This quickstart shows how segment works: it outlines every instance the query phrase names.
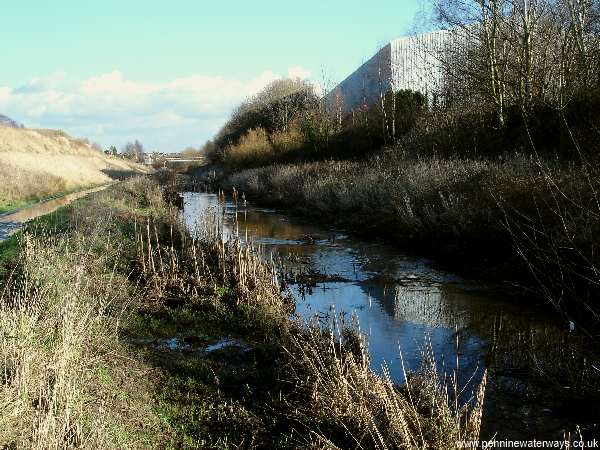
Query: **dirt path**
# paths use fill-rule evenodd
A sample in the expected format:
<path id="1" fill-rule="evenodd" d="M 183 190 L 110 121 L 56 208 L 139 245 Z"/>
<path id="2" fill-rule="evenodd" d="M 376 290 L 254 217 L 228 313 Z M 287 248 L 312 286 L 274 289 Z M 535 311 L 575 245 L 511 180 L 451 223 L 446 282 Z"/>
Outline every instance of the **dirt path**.
<path id="1" fill-rule="evenodd" d="M 0 242 L 7 239 L 21 229 L 22 225 L 27 222 L 36 218 L 53 212 L 59 208 L 87 195 L 106 189 L 111 184 L 102 186 L 69 194 L 58 198 L 46 201 L 15 211 L 0 215 Z"/>

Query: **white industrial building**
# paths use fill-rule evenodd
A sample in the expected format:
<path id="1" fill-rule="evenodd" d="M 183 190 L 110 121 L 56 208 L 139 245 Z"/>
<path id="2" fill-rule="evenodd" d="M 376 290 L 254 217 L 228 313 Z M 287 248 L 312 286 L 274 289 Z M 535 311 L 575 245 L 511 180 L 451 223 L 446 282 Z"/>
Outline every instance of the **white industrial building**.
<path id="1" fill-rule="evenodd" d="M 391 91 L 409 90 L 421 92 L 431 101 L 441 94 L 445 81 L 445 76 L 442 62 L 450 44 L 457 41 L 458 33 L 441 30 L 394 40 L 385 46 L 331 91 L 326 98 L 329 104 L 347 112 L 365 105 L 371 105 L 381 100 L 381 95 Z"/>

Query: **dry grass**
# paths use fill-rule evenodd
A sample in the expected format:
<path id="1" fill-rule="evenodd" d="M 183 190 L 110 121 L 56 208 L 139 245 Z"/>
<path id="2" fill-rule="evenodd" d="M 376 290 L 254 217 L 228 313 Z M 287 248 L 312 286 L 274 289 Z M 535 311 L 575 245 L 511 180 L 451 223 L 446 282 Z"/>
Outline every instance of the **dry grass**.
<path id="1" fill-rule="evenodd" d="M 11 203 L 15 204 L 26 199 L 42 198 L 51 196 L 58 193 L 67 191 L 67 185 L 64 179 L 39 170 L 25 170 L 20 167 L 11 164 L 7 162 L 0 162 L 0 206 Z"/>
<path id="2" fill-rule="evenodd" d="M 196 311 L 226 311 L 230 321 L 245 313 L 240 329 L 278 350 L 271 362 L 278 366 L 284 346 L 289 351 L 285 366 L 277 367 L 279 386 L 294 386 L 286 400 L 288 406 L 278 419 L 306 431 L 305 437 L 318 447 L 338 445 L 355 448 L 452 448 L 458 439 L 477 438 L 484 384 L 470 407 L 454 408 L 435 372 L 426 370 L 413 376 L 403 390 L 394 385 L 388 377 L 378 377 L 368 366 L 368 356 L 359 338 L 345 334 L 342 342 L 320 329 L 299 327 L 289 320 L 290 300 L 282 294 L 274 268 L 260 259 L 255 249 L 242 243 L 237 236 L 225 238 L 219 218 L 211 217 L 193 239 L 179 227 L 173 210 L 167 208 L 157 185 L 146 179 L 136 179 L 99 194 L 72 211 L 64 233 L 23 234 L 20 262 L 3 289 L 0 301 L 0 445 L 17 448 L 138 448 L 161 447 L 171 434 L 180 432 L 176 427 L 161 429 L 161 421 L 152 405 L 154 370 L 118 340 L 122 322 L 128 322 L 131 306 L 165 312 L 178 306 Z M 280 391 L 273 391 L 264 397 L 271 399 L 259 408 L 270 419 L 283 400 L 274 398 Z M 207 408 L 230 410 L 234 406 L 230 398 L 215 397 L 225 404 L 209 404 Z M 210 428 L 212 423 L 199 423 L 196 415 L 191 423 Z M 222 448 L 233 448 L 233 443 L 221 442 Z"/>
<path id="3" fill-rule="evenodd" d="M 335 161 L 271 166 L 241 171 L 230 175 L 226 182 L 252 198 L 292 207 L 344 225 L 378 233 L 402 245 L 471 267 L 481 264 L 487 271 L 483 274 L 527 284 L 540 292 L 555 308 L 591 331 L 597 325 L 600 309 L 595 299 L 598 291 L 598 197 L 598 172 L 596 163 L 587 161 L 564 163 L 520 155 L 504 159 L 420 158 L 405 157 L 400 152 L 390 152 L 363 162 Z"/>
<path id="4" fill-rule="evenodd" d="M 309 326 L 304 333 L 290 337 L 289 352 L 294 362 L 291 367 L 298 389 L 310 398 L 304 412 L 308 421 L 333 424 L 346 435 L 343 439 L 337 436 L 337 445 L 330 433 L 312 429 L 314 440 L 327 448 L 417 449 L 458 449 L 458 441 L 477 440 L 479 436 L 486 380 L 485 373 L 473 397 L 459 407 L 459 399 L 450 398 L 448 384 L 438 375 L 431 351 L 426 353 L 423 366 L 418 373 L 405 374 L 406 384 L 401 388 L 393 382 L 385 370 L 383 376 L 376 375 L 370 368 L 368 351 L 358 330 L 350 328 L 342 330 L 325 332 L 320 327 Z M 457 387 L 452 385 L 451 392 L 458 392 Z"/>
<path id="5" fill-rule="evenodd" d="M 279 155 L 296 152 L 302 149 L 302 148 L 305 143 L 305 139 L 299 128 L 296 124 L 292 124 L 287 130 L 281 131 L 277 131 L 271 134 L 271 141 L 275 153 Z"/>
<path id="6" fill-rule="evenodd" d="M 448 159 L 434 157 L 421 159 L 403 158 L 393 154 L 361 162 L 337 161 L 272 166 L 242 171 L 231 175 L 227 182 L 242 191 L 269 201 L 314 211 L 327 217 L 345 218 L 353 223 L 370 228 L 382 227 L 390 235 L 432 238 L 457 238 L 482 231 L 481 227 L 501 228 L 500 220 L 501 216 L 492 192 L 520 202 L 534 190 L 541 179 L 533 159 L 518 156 L 508 161 Z"/>
<path id="7" fill-rule="evenodd" d="M 226 149 L 227 163 L 233 167 L 242 167 L 252 161 L 261 161 L 270 159 L 273 149 L 267 133 L 264 129 L 260 128 L 250 130 L 240 138 L 237 144 L 231 146 Z"/>
<path id="8" fill-rule="evenodd" d="M 287 316 L 293 309 L 293 302 L 290 296 L 282 294 L 276 267 L 259 257 L 259 250 L 248 243 L 242 243 L 240 237 L 225 232 L 220 218 L 215 214 L 207 214 L 199 224 L 192 237 L 174 217 L 162 222 L 155 217 L 135 225 L 136 267 L 144 284 L 150 288 L 146 295 L 146 301 L 153 301 L 160 304 L 178 299 L 195 307 L 224 308 L 234 310 L 240 307 L 256 309 L 280 324 L 287 321 Z"/>
<path id="9" fill-rule="evenodd" d="M 52 130 L 39 130 L 17 129 L 0 125 L 0 205 L 41 198 L 71 190 L 109 183 L 117 174 L 142 173 L 149 171 L 144 167 L 121 159 L 109 157 L 96 151 L 84 142 L 71 138 L 63 132 Z"/>
<path id="10" fill-rule="evenodd" d="M 225 183 L 254 198 L 291 207 L 343 225 L 377 233 L 403 246 L 440 257 L 469 268 L 480 266 L 485 269 L 481 274 L 528 285 L 580 328 L 593 335 L 599 323 L 600 309 L 596 300 L 600 285 L 598 232 L 600 224 L 598 165 L 596 159 L 572 161 L 543 160 L 536 156 L 516 155 L 499 159 L 473 159 L 433 157 L 416 158 L 405 156 L 397 149 L 362 162 L 334 161 L 268 166 L 230 174 Z"/>
<path id="11" fill-rule="evenodd" d="M 225 151 L 225 163 L 227 167 L 234 168 L 254 167 L 288 159 L 290 155 L 298 153 L 303 147 L 305 143 L 304 137 L 297 125 L 293 124 L 287 129 L 280 131 L 276 131 L 270 134 L 261 127 L 249 130 L 246 134 L 242 135 L 237 144 L 229 146 Z"/>
<path id="12" fill-rule="evenodd" d="M 68 212 L 64 210 L 48 224 L 53 230 L 45 231 L 44 221 L 20 236 L 21 249 L 12 274 L 4 280 L 0 293 L 0 447 L 49 449 L 82 448 L 162 448 L 168 434 L 153 408 L 152 398 L 155 370 L 131 355 L 129 347 L 119 340 L 122 326 L 139 302 L 143 291 L 134 285 L 117 266 L 131 256 L 128 249 L 135 247 L 118 232 L 117 220 L 133 220 L 134 214 L 164 207 L 160 191 L 146 181 L 140 179 L 123 184 L 120 190 L 100 193 Z"/>
<path id="13" fill-rule="evenodd" d="M 92 252 L 93 244 L 80 235 L 67 238 L 37 238 L 24 234 L 20 274 L 8 282 L 0 299 L 0 362 L 2 382 L 0 386 L 0 446 L 43 449 L 76 448 L 118 448 L 126 436 L 131 448 L 145 448 L 150 442 L 141 436 L 132 437 L 141 430 L 133 422 L 142 419 L 149 429 L 156 428 L 159 422 L 153 416 L 143 389 L 136 377 L 144 376 L 145 369 L 125 356 L 125 350 L 118 342 L 119 319 L 129 300 L 124 279 L 105 269 L 104 260 Z M 115 382 L 125 365 L 127 373 L 123 376 L 131 387 L 120 386 Z"/>
<path id="14" fill-rule="evenodd" d="M 265 316 L 280 323 L 279 330 L 283 334 L 277 338 L 286 346 L 288 360 L 282 376 L 284 382 L 296 385 L 294 395 L 299 395 L 303 400 L 291 400 L 289 412 L 309 430 L 308 436 L 315 444 L 335 448 L 334 440 L 345 442 L 341 447 L 382 449 L 397 448 L 413 449 L 434 448 L 456 448 L 459 441 L 478 439 L 486 380 L 485 374 L 472 401 L 458 405 L 458 399 L 451 399 L 443 377 L 439 377 L 431 355 L 419 373 L 407 376 L 408 383 L 401 389 L 386 375 L 378 377 L 369 366 L 369 355 L 360 332 L 353 329 L 346 329 L 338 333 L 316 326 L 298 326 L 283 320 L 282 316 L 290 311 L 290 303 L 281 293 L 274 268 L 259 259 L 252 245 L 242 244 L 235 233 L 228 241 L 224 238 L 221 224 L 216 217 L 209 217 L 200 230 L 199 240 L 185 245 L 196 271 L 195 278 L 212 279 L 215 286 L 234 286 L 233 298 L 236 305 L 244 304 L 269 311 Z M 156 248 L 152 250 L 152 233 L 148 226 L 145 238 L 139 237 L 139 245 L 146 257 L 143 263 L 151 279 L 171 279 L 181 263 L 167 247 L 161 251 L 157 238 Z M 324 431 L 318 424 L 333 424 L 333 430 Z M 188 289 L 183 289 L 187 296 L 193 298 L 199 296 Z M 180 280 L 180 286 L 191 285 L 190 281 Z M 218 261 L 217 265 L 206 263 L 215 257 Z M 459 392 L 458 386 L 452 386 L 452 392 Z"/>
<path id="15" fill-rule="evenodd" d="M 260 310 L 259 321 L 251 325 L 254 335 L 267 331 L 265 338 L 285 346 L 287 359 L 280 375 L 282 383 L 295 386 L 293 394 L 285 401 L 289 403 L 286 413 L 292 421 L 302 423 L 306 431 L 305 438 L 318 446 L 349 448 L 455 448 L 458 440 L 478 439 L 485 385 L 485 376 L 473 401 L 461 407 L 452 402 L 443 378 L 438 376 L 432 360 L 417 374 L 409 376 L 407 385 L 401 389 L 387 376 L 377 376 L 369 365 L 369 356 L 360 334 L 346 329 L 339 340 L 331 331 L 315 326 L 304 327 L 289 321 L 290 299 L 282 295 L 275 268 L 258 257 L 256 248 L 242 242 L 236 234 L 225 236 L 219 216 L 208 215 L 197 231 L 194 239 L 180 243 L 181 247 L 161 243 L 161 231 L 148 222 L 138 227 L 137 242 L 139 263 L 146 283 L 152 287 L 152 295 L 164 299 L 184 297 L 195 307 L 226 308 L 234 312 L 238 308 Z M 222 294 L 225 285 L 228 294 Z M 167 237 L 174 232 L 168 229 Z M 454 385 L 452 392 L 459 391 Z"/>

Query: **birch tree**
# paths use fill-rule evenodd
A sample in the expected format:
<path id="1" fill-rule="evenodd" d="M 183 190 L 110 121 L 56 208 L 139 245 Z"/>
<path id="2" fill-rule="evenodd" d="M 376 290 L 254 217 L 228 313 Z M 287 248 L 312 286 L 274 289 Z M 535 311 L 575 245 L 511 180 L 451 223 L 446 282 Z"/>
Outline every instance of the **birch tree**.
<path id="1" fill-rule="evenodd" d="M 451 45 L 444 62 L 449 77 L 458 77 L 463 96 L 473 96 L 480 92 L 490 101 L 495 110 L 498 126 L 504 126 L 507 105 L 517 106 L 527 115 L 536 105 L 553 104 L 563 107 L 570 97 L 590 91 L 599 80 L 592 77 L 598 73 L 598 6 L 596 0 L 434 0 L 437 23 L 468 44 L 464 47 Z"/>
<path id="2" fill-rule="evenodd" d="M 503 34 L 505 15 L 509 10 L 507 6 L 507 0 L 435 0 L 436 17 L 439 24 L 450 31 L 450 42 L 446 49 L 443 63 L 446 67 L 446 76 L 451 78 L 460 85 L 478 85 L 493 105 L 498 125 L 503 128 L 505 121 L 506 76 L 507 58 L 505 40 Z"/>

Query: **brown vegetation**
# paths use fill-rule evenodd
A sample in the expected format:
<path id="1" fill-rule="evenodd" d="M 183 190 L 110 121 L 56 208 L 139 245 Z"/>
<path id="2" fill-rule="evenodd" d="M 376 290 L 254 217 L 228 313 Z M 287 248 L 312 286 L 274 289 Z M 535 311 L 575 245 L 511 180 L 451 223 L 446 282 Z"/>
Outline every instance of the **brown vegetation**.
<path id="1" fill-rule="evenodd" d="M 364 162 L 335 161 L 271 166 L 241 171 L 230 175 L 226 182 L 252 198 L 293 208 L 362 232 L 373 232 L 399 245 L 442 257 L 456 265 L 481 266 L 480 276 L 493 268 L 495 278 L 540 283 L 541 292 L 556 308 L 584 327 L 597 323 L 598 306 L 593 300 L 598 280 L 597 241 L 597 169 L 593 165 L 548 163 L 530 156 L 518 155 L 499 160 L 428 157 L 423 158 L 401 157 L 392 152 Z M 532 269 L 535 279 L 525 277 Z"/>
<path id="2" fill-rule="evenodd" d="M 134 173 L 145 173 L 148 169 L 125 160 L 107 156 L 91 148 L 91 146 L 80 140 L 72 139 L 62 131 L 54 130 L 35 130 L 15 128 L 0 125 L 0 208 L 7 208 L 11 205 L 18 205 L 28 201 L 38 199 L 81 188 L 105 184 L 116 178 Z"/>
<path id="3" fill-rule="evenodd" d="M 341 339 L 331 332 L 294 324 L 289 318 L 290 300 L 281 294 L 273 269 L 236 238 L 225 242 L 217 218 L 209 219 L 194 239 L 179 227 L 174 210 L 167 207 L 156 184 L 141 178 L 95 195 L 92 199 L 31 225 L 21 238 L 20 257 L 3 284 L 0 326 L 0 445 L 21 448 L 165 448 L 245 447 L 328 448 L 455 448 L 458 438 L 478 438 L 483 385 L 474 402 L 457 409 L 446 395 L 443 381 L 427 369 L 411 378 L 403 390 L 372 373 L 360 336 L 345 330 Z M 249 360 L 243 348 L 237 353 L 213 355 L 202 352 L 167 353 L 152 346 L 169 329 L 186 339 L 212 332 L 234 333 L 253 347 Z"/>
<path id="4" fill-rule="evenodd" d="M 237 137 L 223 147 L 218 139 L 213 143 L 226 169 L 225 183 L 262 200 L 295 207 L 351 226 L 363 233 L 374 229 L 399 244 L 442 255 L 458 263 L 494 272 L 495 278 L 527 283 L 569 319 L 590 332 L 600 324 L 598 260 L 598 172 L 600 81 L 597 75 L 600 64 L 600 9 L 597 1 L 573 0 L 522 2 L 507 0 L 437 0 L 433 2 L 437 25 L 449 30 L 450 42 L 438 56 L 439 64 L 431 69 L 442 72 L 441 84 L 434 96 L 409 91 L 387 92 L 382 88 L 377 102 L 348 111 L 333 108 L 326 99 L 292 110 L 291 121 L 299 132 L 292 137 L 288 128 L 264 127 L 259 139 L 248 131 L 247 122 L 233 119 L 225 126 L 229 135 Z M 285 142 L 274 150 L 280 132 Z"/>

